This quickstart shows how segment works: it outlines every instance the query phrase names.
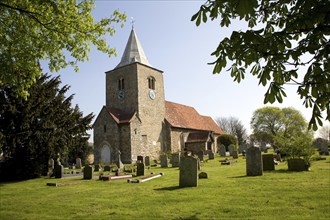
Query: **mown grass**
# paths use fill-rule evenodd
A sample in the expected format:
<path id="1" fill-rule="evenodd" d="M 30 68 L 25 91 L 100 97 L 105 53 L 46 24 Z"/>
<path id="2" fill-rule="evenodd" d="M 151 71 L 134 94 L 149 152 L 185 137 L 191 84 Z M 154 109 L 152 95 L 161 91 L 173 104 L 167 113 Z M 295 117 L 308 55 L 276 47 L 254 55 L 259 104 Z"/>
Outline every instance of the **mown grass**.
<path id="1" fill-rule="evenodd" d="M 175 168 L 152 168 L 145 173 L 163 172 L 165 176 L 138 184 L 128 183 L 124 180 L 117 180 L 109 182 L 94 180 L 83 180 L 79 177 L 68 179 L 39 178 L 34 180 L 6 183 L 0 183 L 0 219 L 330 219 L 330 159 L 313 162 L 310 172 L 288 172 L 286 163 L 282 163 L 276 167 L 276 172 L 264 172 L 264 176 L 252 177 L 246 177 L 245 160 L 240 157 L 235 164 L 227 166 L 219 165 L 220 156 L 214 159 L 203 164 L 201 171 L 208 172 L 209 179 L 199 179 L 199 187 L 187 188 L 179 188 L 179 170 Z M 80 180 L 80 184 L 57 187 L 45 186 L 49 182 L 71 182 Z"/>

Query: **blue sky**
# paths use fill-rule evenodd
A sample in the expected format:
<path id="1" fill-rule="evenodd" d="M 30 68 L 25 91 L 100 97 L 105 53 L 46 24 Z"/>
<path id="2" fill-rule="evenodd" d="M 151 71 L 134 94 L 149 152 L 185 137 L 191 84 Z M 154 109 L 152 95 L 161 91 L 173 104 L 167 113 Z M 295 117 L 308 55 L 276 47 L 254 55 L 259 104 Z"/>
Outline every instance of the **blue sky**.
<path id="1" fill-rule="evenodd" d="M 76 74 L 71 67 L 54 74 L 61 74 L 62 84 L 72 85 L 69 94 L 75 93 L 73 103 L 78 105 L 85 115 L 92 112 L 97 116 L 105 102 L 105 72 L 112 69 L 119 63 L 131 30 L 130 18 L 134 16 L 135 24 L 135 30 L 150 64 L 157 69 L 164 71 L 165 95 L 166 100 L 192 106 L 202 115 L 208 115 L 212 118 L 234 116 L 240 119 L 248 130 L 250 130 L 250 120 L 254 110 L 265 106 L 263 100 L 267 87 L 259 86 L 256 78 L 246 74 L 246 79 L 239 84 L 233 81 L 229 72 L 224 71 L 220 74 L 212 75 L 213 66 L 206 64 L 215 60 L 210 54 L 215 50 L 219 42 L 225 37 L 230 36 L 233 30 L 245 30 L 246 24 L 235 20 L 230 28 L 221 28 L 218 21 L 210 21 L 197 27 L 194 23 L 190 21 L 192 15 L 197 12 L 200 6 L 205 1 L 139 1 L 116 1 L 106 0 L 102 1 L 96 0 L 96 9 L 92 12 L 96 20 L 110 16 L 115 9 L 126 13 L 128 19 L 123 29 L 115 24 L 116 32 L 115 37 L 107 38 L 109 44 L 117 49 L 118 56 L 109 58 L 107 54 L 101 53 L 94 49 L 90 54 L 90 61 L 79 64 L 80 71 Z M 288 98 L 285 99 L 283 104 L 274 104 L 274 106 L 285 107 L 293 107 L 299 110 L 308 121 L 311 115 L 311 109 L 307 109 L 303 106 L 303 102 L 296 93 L 297 86 L 288 86 L 286 90 Z"/>

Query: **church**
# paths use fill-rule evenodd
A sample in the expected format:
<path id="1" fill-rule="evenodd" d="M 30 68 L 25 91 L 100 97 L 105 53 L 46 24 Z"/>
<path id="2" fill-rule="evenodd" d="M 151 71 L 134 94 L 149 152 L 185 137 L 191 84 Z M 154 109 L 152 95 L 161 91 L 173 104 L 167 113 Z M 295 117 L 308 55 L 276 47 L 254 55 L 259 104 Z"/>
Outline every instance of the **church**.
<path id="1" fill-rule="evenodd" d="M 181 152 L 185 149 L 197 153 L 202 151 L 206 154 L 209 151 L 215 152 L 217 148 L 217 137 L 223 133 L 211 117 L 201 115 L 192 107 L 168 101 L 165 100 L 164 89 L 163 71 L 151 66 L 136 35 L 134 28 L 132 28 L 127 44 L 120 63 L 113 69 L 106 72 L 106 103 L 101 110 L 95 121 L 93 126 L 94 132 L 94 162 L 108 164 L 113 163 L 117 163 L 120 155 L 121 161 L 126 164 L 132 163 L 136 161 L 138 156 L 148 156 L 152 159 L 158 159 L 160 154 Z"/>

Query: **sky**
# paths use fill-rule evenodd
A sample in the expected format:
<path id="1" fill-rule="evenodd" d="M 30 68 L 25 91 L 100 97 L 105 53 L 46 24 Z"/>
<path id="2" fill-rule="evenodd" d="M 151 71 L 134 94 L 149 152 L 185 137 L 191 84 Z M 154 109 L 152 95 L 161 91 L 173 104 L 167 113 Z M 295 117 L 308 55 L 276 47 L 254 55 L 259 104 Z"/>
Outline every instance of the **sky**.
<path id="1" fill-rule="evenodd" d="M 150 64 L 154 67 L 163 71 L 165 96 L 166 100 L 194 107 L 202 115 L 207 115 L 213 118 L 234 116 L 240 119 L 250 134 L 250 121 L 253 113 L 256 109 L 264 107 L 263 100 L 268 87 L 258 86 L 258 79 L 247 73 L 245 79 L 240 83 L 234 82 L 229 72 L 223 70 L 221 74 L 212 74 L 213 66 L 208 64 L 216 59 L 211 54 L 223 38 L 230 36 L 233 30 L 246 30 L 246 23 L 234 20 L 229 28 L 221 28 L 219 20 L 211 21 L 202 24 L 198 27 L 191 20 L 192 15 L 196 13 L 200 6 L 206 1 L 195 1 L 177 0 L 158 1 L 154 0 L 144 1 L 139 0 L 131 1 L 123 0 L 119 1 L 105 0 L 96 0 L 96 8 L 92 13 L 96 21 L 102 18 L 110 17 L 113 11 L 117 9 L 127 15 L 127 20 L 123 28 L 115 24 L 116 34 L 112 37 L 106 38 L 110 46 L 116 48 L 118 56 L 109 58 L 109 56 L 94 49 L 89 54 L 91 60 L 78 64 L 80 71 L 77 73 L 70 67 L 52 75 L 61 75 L 62 84 L 72 86 L 67 94 L 74 94 L 73 104 L 78 104 L 85 116 L 93 111 L 96 118 L 105 102 L 105 72 L 113 69 L 119 63 L 132 28 L 131 17 L 134 17 L 134 29 L 142 46 Z M 286 87 L 287 96 L 282 104 L 276 103 L 272 106 L 282 107 L 293 107 L 301 112 L 308 122 L 313 110 L 304 108 L 303 102 L 296 93 L 297 87 L 293 85 Z"/>

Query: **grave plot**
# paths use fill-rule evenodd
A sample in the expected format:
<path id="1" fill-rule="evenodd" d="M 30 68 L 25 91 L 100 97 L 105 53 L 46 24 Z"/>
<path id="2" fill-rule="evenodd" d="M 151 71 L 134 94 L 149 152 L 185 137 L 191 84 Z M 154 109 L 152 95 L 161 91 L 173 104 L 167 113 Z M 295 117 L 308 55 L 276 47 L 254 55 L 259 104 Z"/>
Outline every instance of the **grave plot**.
<path id="1" fill-rule="evenodd" d="M 138 179 L 131 180 L 127 180 L 128 183 L 140 183 L 148 181 L 152 179 L 158 178 L 164 175 L 163 173 L 158 173 L 160 174 L 152 174 L 148 176 Z"/>

